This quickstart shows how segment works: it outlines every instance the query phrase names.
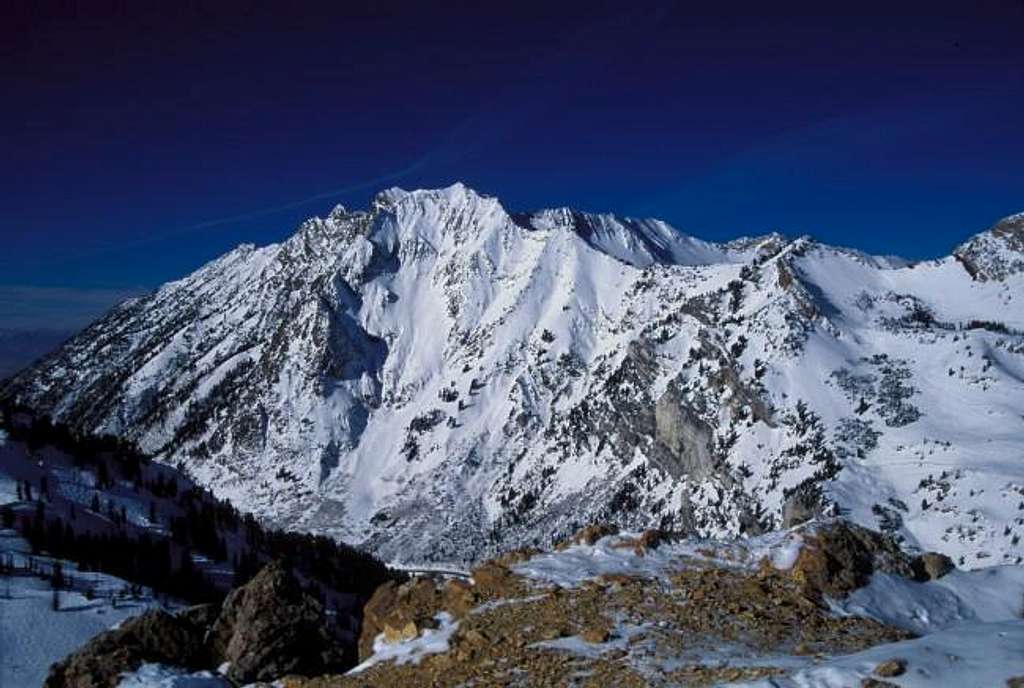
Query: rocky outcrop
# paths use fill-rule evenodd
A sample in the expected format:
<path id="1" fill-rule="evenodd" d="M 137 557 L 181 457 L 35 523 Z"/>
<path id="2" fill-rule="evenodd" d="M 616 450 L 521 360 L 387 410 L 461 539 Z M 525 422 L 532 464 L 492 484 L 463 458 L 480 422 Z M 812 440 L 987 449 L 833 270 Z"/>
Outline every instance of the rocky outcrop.
<path id="1" fill-rule="evenodd" d="M 782 528 L 788 529 L 809 521 L 821 515 L 824 508 L 820 486 L 813 483 L 806 483 L 797 487 L 785 500 L 782 507 Z"/>
<path id="2" fill-rule="evenodd" d="M 708 478 L 714 471 L 711 449 L 713 430 L 689 408 L 679 394 L 671 387 L 658 399 L 654 409 L 655 433 L 655 449 L 650 456 L 654 462 L 675 478 L 686 476 L 696 479 Z"/>
<path id="3" fill-rule="evenodd" d="M 740 558 L 744 548 L 725 543 L 698 557 L 684 546 L 673 559 L 669 534 L 655 531 L 636 536 L 615 534 L 615 529 L 599 526 L 584 528 L 570 541 L 580 548 L 541 555 L 542 560 L 563 557 L 567 568 L 580 563 L 592 545 L 596 561 L 611 556 L 606 548 L 630 550 L 645 561 L 655 549 L 664 567 L 658 575 L 626 567 L 634 573 L 598 573 L 577 583 L 554 584 L 526 577 L 530 562 L 508 566 L 492 559 L 473 570 L 472 583 L 424 579 L 382 586 L 367 607 L 360 658 L 369 658 L 375 641 L 411 648 L 432 632 L 445 611 L 455 624 L 447 644 L 412 661 L 368 663 L 360 673 L 319 677 L 287 684 L 299 688 L 342 688 L 399 685 L 411 688 L 468 685 L 564 686 L 577 683 L 578 676 L 587 676 L 586 685 L 644 686 L 705 685 L 766 678 L 786 673 L 777 663 L 778 657 L 844 654 L 910 638 L 910 633 L 867 618 L 835 614 L 820 596 L 854 588 L 876 569 L 911 575 L 910 561 L 887 538 L 838 521 L 810 526 L 801 535 L 805 555 L 792 569 L 760 566 Z M 737 667 L 710 651 L 710 662 L 701 657 L 701 649 L 725 647 L 745 658 Z M 664 661 L 670 657 L 686 657 L 685 661 Z M 760 664 L 756 657 L 773 658 Z"/>
<path id="4" fill-rule="evenodd" d="M 347 668 L 354 663 L 354 652 L 342 640 L 331 633 L 322 606 L 305 592 L 286 568 L 278 562 L 266 567 L 249 583 L 233 591 L 225 600 L 220 613 L 208 636 L 208 647 L 218 660 L 229 664 L 225 676 L 239 684 L 260 681 L 269 681 L 290 673 L 314 674 Z"/>
<path id="5" fill-rule="evenodd" d="M 563 550 L 573 545 L 579 544 L 592 545 L 598 540 L 603 537 L 619 533 L 619 528 L 612 524 L 605 524 L 601 523 L 587 526 L 581 529 L 572 536 L 556 544 L 555 550 Z"/>
<path id="6" fill-rule="evenodd" d="M 975 281 L 1001 281 L 1014 274 L 1024 271 L 1024 212 L 1003 219 L 986 232 L 976 235 L 956 249 L 953 255 Z"/>
<path id="7" fill-rule="evenodd" d="M 582 529 L 571 541 L 575 546 L 549 552 L 518 551 L 478 564 L 468 580 L 441 574 L 381 585 L 366 605 L 358 648 L 360 671 L 345 673 L 355 659 L 329 631 L 322 610 L 283 566 L 272 564 L 218 606 L 197 607 L 172 615 L 155 611 L 103 636 L 56 667 L 46 686 L 114 686 L 119 675 L 144 661 L 178 665 L 193 670 L 218 666 L 233 685 L 274 683 L 293 688 L 404 686 L 410 688 L 468 685 L 563 686 L 584 674 L 593 685 L 639 686 L 708 685 L 781 676 L 789 671 L 777 660 L 788 655 L 796 667 L 811 657 L 847 654 L 913 637 L 910 632 L 857 614 L 837 614 L 832 603 L 867 582 L 876 571 L 912 578 L 935 577 L 948 570 L 950 561 L 935 552 L 909 557 L 891 538 L 837 519 L 747 541 L 681 541 L 671 532 L 653 530 L 638 534 L 619 534 L 614 527 L 597 525 Z M 885 686 L 885 680 L 913 669 L 893 652 L 862 685 Z M 721 662 L 722 646 L 744 661 Z"/>
<path id="8" fill-rule="evenodd" d="M 839 597 L 867 584 L 872 574 L 877 571 L 895 574 L 912 579 L 916 577 L 912 559 L 899 548 L 895 541 L 884 535 L 842 520 L 836 520 L 818 526 L 805 535 L 803 545 L 789 575 L 800 583 L 808 597 L 819 599 L 824 596 Z"/>
<path id="9" fill-rule="evenodd" d="M 209 608 L 203 607 L 173 615 L 160 610 L 151 611 L 127 621 L 119 628 L 100 634 L 70 656 L 52 666 L 44 684 L 45 688 L 112 688 L 118 685 L 122 673 L 134 670 L 144 663 L 158 663 L 198 669 L 211 664 L 210 654 L 203 642 L 205 630 L 204 622 L 209 620 Z"/>
<path id="10" fill-rule="evenodd" d="M 376 638 L 382 634 L 387 642 L 398 642 L 417 637 L 422 630 L 438 626 L 434 616 L 441 610 L 447 611 L 457 618 L 463 618 L 480 598 L 480 589 L 465 581 L 454 579 L 439 583 L 431 578 L 419 578 L 400 585 L 392 581 L 381 586 L 364 607 L 362 629 L 358 647 L 360 661 L 372 655 Z"/>
<path id="11" fill-rule="evenodd" d="M 955 564 L 951 558 L 943 554 L 935 552 L 926 552 L 915 557 L 911 563 L 914 571 L 916 580 L 922 581 L 936 580 L 956 569 Z"/>
<path id="12" fill-rule="evenodd" d="M 77 651 L 52 667 L 45 683 L 46 688 L 112 688 L 118 685 L 122 673 L 136 670 L 142 663 L 157 663 L 191 669 L 215 669 L 226 663 L 225 677 L 238 684 L 273 680 L 288 674 L 313 675 L 345 670 L 354 664 L 355 651 L 351 643 L 331 633 L 332 626 L 319 603 L 304 592 L 295 577 L 280 563 L 271 563 L 247 584 L 234 590 L 221 605 L 202 605 L 171 614 L 161 610 L 151 611 L 127 621 L 119 628 L 99 635 Z"/>

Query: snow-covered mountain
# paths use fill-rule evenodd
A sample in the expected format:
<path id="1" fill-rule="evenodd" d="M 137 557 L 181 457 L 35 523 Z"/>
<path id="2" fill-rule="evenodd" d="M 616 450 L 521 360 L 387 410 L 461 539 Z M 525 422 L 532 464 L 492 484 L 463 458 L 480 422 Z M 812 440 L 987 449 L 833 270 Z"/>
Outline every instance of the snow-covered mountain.
<path id="1" fill-rule="evenodd" d="M 151 295 L 128 301 L 3 387 L 2 396 L 46 412 L 83 430 L 125 435 L 164 461 L 179 463 L 215 492 L 279 525 L 328 533 L 398 561 L 460 561 L 509 547 L 563 536 L 585 523 L 606 519 L 632 529 L 658 524 L 716 536 L 763 530 L 806 512 L 839 508 L 861 523 L 898 533 L 911 546 L 948 552 L 968 567 L 1021 559 L 1024 524 L 1024 214 L 1009 218 L 964 244 L 948 258 L 915 264 L 773 235 L 715 244 L 684 235 L 664 223 L 558 209 L 519 215 L 459 184 L 442 190 L 385 190 L 365 212 L 336 207 L 327 217 L 308 220 L 284 243 L 258 248 L 247 244 Z"/>

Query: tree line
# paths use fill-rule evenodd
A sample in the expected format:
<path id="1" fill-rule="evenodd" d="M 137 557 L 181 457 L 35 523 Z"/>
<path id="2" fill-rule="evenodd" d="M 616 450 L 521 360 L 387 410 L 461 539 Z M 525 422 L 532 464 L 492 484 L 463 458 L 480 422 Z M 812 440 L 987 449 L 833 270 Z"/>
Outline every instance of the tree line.
<path id="1" fill-rule="evenodd" d="M 307 581 L 311 591 L 324 599 L 329 591 L 351 593 L 367 598 L 383 582 L 404 577 L 365 552 L 323 536 L 286 532 L 266 527 L 250 514 L 242 514 L 226 500 L 220 500 L 176 470 L 154 462 L 130 442 L 116 437 L 87 435 L 23 407 L 9 405 L 0 409 L 0 417 L 12 440 L 24 442 L 31 456 L 50 446 L 71 457 L 76 467 L 93 474 L 96 490 L 87 505 L 70 502 L 62 508 L 49 500 L 54 476 L 43 476 L 34 490 L 29 480 L 17 487 L 22 506 L 16 511 L 7 506 L 0 515 L 6 527 L 16 527 L 35 552 L 75 561 L 81 570 L 102 571 L 192 603 L 218 601 L 231 587 L 245 583 L 267 562 L 280 559 Z M 131 523 L 123 505 L 116 505 L 112 490 L 119 482 L 133 492 L 134 501 L 149 504 L 144 517 L 148 524 Z M 195 555 L 231 565 L 231 579 L 211 579 L 195 561 Z M 26 513 L 25 503 L 34 504 L 31 513 Z M 83 512 L 100 518 L 81 518 Z"/>

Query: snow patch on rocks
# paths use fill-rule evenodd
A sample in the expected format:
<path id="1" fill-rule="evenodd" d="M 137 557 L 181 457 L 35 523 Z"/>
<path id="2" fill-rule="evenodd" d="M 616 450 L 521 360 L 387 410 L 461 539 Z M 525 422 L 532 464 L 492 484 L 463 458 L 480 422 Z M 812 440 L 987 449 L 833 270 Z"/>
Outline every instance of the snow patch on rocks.
<path id="1" fill-rule="evenodd" d="M 460 624 L 447 612 L 439 612 L 435 618 L 439 625 L 436 629 L 425 628 L 417 637 L 389 644 L 383 633 L 377 636 L 373 645 L 374 654 L 348 672 L 350 674 L 360 673 L 379 663 L 393 661 L 397 666 L 409 663 L 418 664 L 427 655 L 447 652 L 450 648 L 450 640 Z"/>

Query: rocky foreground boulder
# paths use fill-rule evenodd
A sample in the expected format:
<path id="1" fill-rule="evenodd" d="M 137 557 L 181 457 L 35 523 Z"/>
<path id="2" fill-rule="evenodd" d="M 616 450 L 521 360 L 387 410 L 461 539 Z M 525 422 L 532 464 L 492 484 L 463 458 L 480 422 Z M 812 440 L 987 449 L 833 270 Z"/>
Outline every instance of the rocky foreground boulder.
<path id="1" fill-rule="evenodd" d="M 208 604 L 177 614 L 170 614 L 161 610 L 151 611 L 126 621 L 117 629 L 100 634 L 70 656 L 52 666 L 44 684 L 45 688 L 107 688 L 117 686 L 122 673 L 134 670 L 143 663 L 156 663 L 180 666 L 189 669 L 199 669 L 209 665 L 211 660 L 202 640 L 208 624 L 213 618 L 212 609 Z"/>
<path id="2" fill-rule="evenodd" d="M 224 676 L 239 684 L 271 680 L 290 673 L 314 674 L 353 666 L 355 657 L 354 647 L 329 631 L 323 608 L 318 601 L 305 594 L 285 568 L 277 563 L 268 566 L 248 584 L 232 591 L 225 600 L 220 614 L 206 636 L 206 644 L 215 658 L 229 664 Z"/>
<path id="3" fill-rule="evenodd" d="M 215 669 L 225 664 L 224 677 L 237 684 L 268 681 L 287 674 L 313 675 L 343 671 L 354 665 L 355 651 L 352 642 L 331 631 L 333 627 L 319 602 L 304 592 L 299 582 L 282 564 L 275 562 L 267 566 L 248 583 L 234 590 L 221 605 L 201 605 L 173 614 L 160 610 L 151 611 L 129 620 L 120 627 L 97 636 L 80 649 L 52 667 L 45 682 L 45 688 L 112 688 L 118 685 L 121 674 L 135 670 L 143 663 L 159 663 L 191 670 Z"/>

